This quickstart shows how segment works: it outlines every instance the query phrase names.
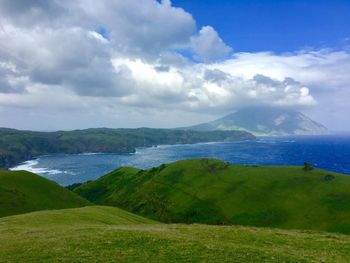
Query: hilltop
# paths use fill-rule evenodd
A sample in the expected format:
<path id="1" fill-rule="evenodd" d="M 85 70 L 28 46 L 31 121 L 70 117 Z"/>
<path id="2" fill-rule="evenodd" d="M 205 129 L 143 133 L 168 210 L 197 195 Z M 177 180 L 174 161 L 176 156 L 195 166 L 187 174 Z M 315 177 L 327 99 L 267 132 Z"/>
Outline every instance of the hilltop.
<path id="1" fill-rule="evenodd" d="M 350 233 L 350 177 L 343 175 L 316 169 L 305 171 L 302 167 L 272 166 L 254 166 L 232 165 L 216 159 L 193 159 L 175 162 L 147 170 L 143 170 L 127 167 L 120 168 L 96 180 L 77 187 L 74 191 L 94 203 L 119 207 L 146 217 L 169 223 L 178 223 L 231 224 L 282 228 L 291 229 L 309 229 Z"/>
<path id="2" fill-rule="evenodd" d="M 272 229 L 235 226 L 221 226 L 170 224 L 162 224 L 139 217 L 116 208 L 91 206 L 82 208 L 35 212 L 21 215 L 0 218 L 0 258 L 2 262 L 163 262 L 299 262 L 333 262 L 338 263 L 347 262 L 350 257 L 350 236 L 337 234 Z"/>
<path id="3" fill-rule="evenodd" d="M 90 204 L 89 202 L 76 194 L 60 186 L 56 183 L 40 176 L 26 171 L 0 171 L 0 217 L 30 212 L 33 211 L 55 209 L 82 207 Z"/>
<path id="4" fill-rule="evenodd" d="M 189 127 L 181 128 L 180 129 L 203 131 L 226 130 L 243 130 L 258 136 L 295 135 L 314 135 L 327 134 L 329 129 L 299 112 L 287 109 L 264 107 L 257 107 L 255 108 L 249 108 L 243 109 L 213 121 Z"/>
<path id="5" fill-rule="evenodd" d="M 0 168 L 8 168 L 21 162 L 41 155 L 62 153 L 69 154 L 75 154 L 87 152 L 122 153 L 134 153 L 136 147 L 147 147 L 164 144 L 188 144 L 204 142 L 237 141 L 251 139 L 255 137 L 249 133 L 242 131 L 189 131 L 166 129 L 152 129 L 148 128 L 128 129 L 117 129 L 101 128 L 81 130 L 49 132 L 22 131 L 4 128 L 0 128 Z"/>

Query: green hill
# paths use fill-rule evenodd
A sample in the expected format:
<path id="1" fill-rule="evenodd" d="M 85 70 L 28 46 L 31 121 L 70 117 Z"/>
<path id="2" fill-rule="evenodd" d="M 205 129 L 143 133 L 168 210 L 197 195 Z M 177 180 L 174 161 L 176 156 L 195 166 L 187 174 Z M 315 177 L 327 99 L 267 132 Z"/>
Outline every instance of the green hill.
<path id="1" fill-rule="evenodd" d="M 141 170 L 125 167 L 106 175 L 95 181 L 84 184 L 76 188 L 75 192 L 95 203 L 120 207 L 132 212 L 163 222 L 219 224 L 230 224 L 298 229 L 310 229 L 350 233 L 350 177 L 317 169 L 306 171 L 301 167 L 246 166 L 238 165 L 232 165 L 216 159 L 195 159 L 176 162 L 148 170 Z"/>
<path id="2" fill-rule="evenodd" d="M 164 129 L 141 128 L 133 129 L 119 129 L 97 128 L 81 130 L 48 132 L 24 131 L 4 128 L 0 128 L 0 168 L 9 168 L 19 163 L 41 155 L 62 153 L 73 154 L 88 152 L 121 153 L 134 153 L 136 147 L 148 147 L 163 144 L 187 144 L 205 142 L 238 141 L 256 138 L 252 134 L 242 131 L 199 131 Z"/>
<path id="3" fill-rule="evenodd" d="M 17 214 L 40 210 L 55 209 L 81 207 L 89 204 L 89 202 L 76 194 L 60 186 L 54 182 L 32 173 L 24 171 L 0 171 L 0 217 Z"/>
<path id="4" fill-rule="evenodd" d="M 179 225 L 158 224 L 131 214 L 116 208 L 90 206 L 83 208 L 43 211 L 8 217 L 0 218 L 0 262 L 127 262 L 257 262 L 334 262 L 338 263 L 347 262 L 350 257 L 350 236 L 339 234 L 322 233 L 307 231 L 284 230 L 235 226 Z"/>

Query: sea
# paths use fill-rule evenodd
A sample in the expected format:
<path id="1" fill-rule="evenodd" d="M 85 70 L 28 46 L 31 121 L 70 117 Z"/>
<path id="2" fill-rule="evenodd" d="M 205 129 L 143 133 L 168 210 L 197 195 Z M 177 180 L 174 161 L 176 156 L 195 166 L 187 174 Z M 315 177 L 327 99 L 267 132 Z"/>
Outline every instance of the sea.
<path id="1" fill-rule="evenodd" d="M 310 163 L 315 167 L 345 174 L 350 175 L 350 135 L 340 135 L 308 136 L 286 137 L 259 137 L 255 140 L 235 142 L 206 143 L 179 145 L 161 145 L 156 147 L 142 148 L 137 148 L 136 152 L 131 154 L 103 153 L 63 154 L 58 154 L 41 156 L 35 159 L 26 161 L 15 167 L 10 170 L 25 170 L 36 173 L 54 181 L 64 186 L 96 179 L 105 174 L 122 166 L 130 166 L 144 169 L 183 159 L 209 157 L 214 158 L 218 158 L 233 164 L 266 165 L 297 165 L 301 166 L 305 161 Z"/>

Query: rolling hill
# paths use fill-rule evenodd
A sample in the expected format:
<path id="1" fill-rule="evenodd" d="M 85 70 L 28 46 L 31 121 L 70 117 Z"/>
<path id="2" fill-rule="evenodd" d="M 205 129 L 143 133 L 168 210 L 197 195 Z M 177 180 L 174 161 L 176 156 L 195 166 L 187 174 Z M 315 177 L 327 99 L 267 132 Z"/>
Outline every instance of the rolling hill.
<path id="1" fill-rule="evenodd" d="M 203 225 L 161 224 L 139 217 L 116 208 L 95 206 L 90 207 L 35 212 L 26 214 L 0 218 L 0 262 L 154 262 L 283 262 L 325 262 L 346 263 L 350 257 L 350 236 L 340 234 L 272 229 L 235 226 L 213 226 Z"/>
<path id="2" fill-rule="evenodd" d="M 89 202 L 76 194 L 60 186 L 54 182 L 32 173 L 24 171 L 0 171 L 0 217 L 40 210 L 56 209 L 80 207 L 91 204 Z"/>
<path id="3" fill-rule="evenodd" d="M 328 129 L 324 126 L 301 113 L 294 110 L 265 107 L 258 107 L 254 108 L 248 108 L 240 110 L 224 117 L 210 122 L 189 127 L 181 128 L 179 129 L 202 131 L 227 130 L 243 130 L 258 136 L 305 135 L 319 135 L 328 133 Z"/>
<path id="4" fill-rule="evenodd" d="M 180 223 L 229 224 L 265 227 L 274 227 L 290 229 L 309 229 L 350 233 L 350 177 L 317 169 L 306 171 L 301 167 L 248 166 L 232 165 L 216 159 L 193 159 L 171 163 L 147 170 L 143 170 L 127 167 L 121 168 L 96 180 L 77 187 L 74 191 L 94 203 L 119 207 L 146 217 L 168 223 Z"/>

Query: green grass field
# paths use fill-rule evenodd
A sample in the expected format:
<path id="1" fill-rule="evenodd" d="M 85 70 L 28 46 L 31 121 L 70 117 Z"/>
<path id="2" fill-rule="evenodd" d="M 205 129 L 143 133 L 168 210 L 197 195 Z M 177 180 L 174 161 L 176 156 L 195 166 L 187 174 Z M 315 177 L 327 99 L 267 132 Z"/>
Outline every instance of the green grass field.
<path id="1" fill-rule="evenodd" d="M 170 223 L 186 223 L 227 224 L 274 227 L 289 229 L 308 229 L 350 233 L 350 177 L 321 170 L 305 171 L 300 167 L 247 166 L 233 165 L 214 159 L 191 159 L 164 165 L 148 170 L 141 170 L 127 167 L 119 169 L 95 181 L 79 186 L 75 192 L 97 204 L 116 206 L 152 219 Z"/>
<path id="2" fill-rule="evenodd" d="M 348 233 L 350 228 L 350 177 L 320 170 L 305 171 L 300 167 L 237 166 L 213 159 L 193 159 L 164 165 L 148 170 L 141 170 L 133 168 L 121 168 L 97 180 L 77 187 L 75 191 L 93 202 L 112 206 L 97 206 L 53 182 L 32 173 L 21 171 L 12 172 L 0 171 L 0 247 L 0 262 L 180 262 L 329 262 L 344 263 L 350 260 L 350 235 L 313 231 L 322 230 Z M 183 222 L 178 224 L 161 224 L 157 219 L 167 222 Z M 278 228 L 315 229 L 311 230 L 283 230 Z M 123 207 L 135 213 L 128 212 L 113 206 Z M 184 224 L 198 221 L 204 224 Z M 135 214 L 146 215 L 149 219 Z"/>
<path id="3" fill-rule="evenodd" d="M 0 262 L 241 262 L 334 262 L 338 263 L 349 262 L 350 254 L 350 236 L 338 234 L 304 231 L 284 230 L 235 226 L 221 226 L 170 224 L 159 224 L 116 208 L 95 206 L 80 208 L 34 212 L 21 215 L 0 218 Z"/>
<path id="4" fill-rule="evenodd" d="M 34 211 L 52 209 L 80 207 L 91 204 L 88 201 L 53 182 L 35 174 L 24 171 L 0 171 L 0 217 Z"/>

